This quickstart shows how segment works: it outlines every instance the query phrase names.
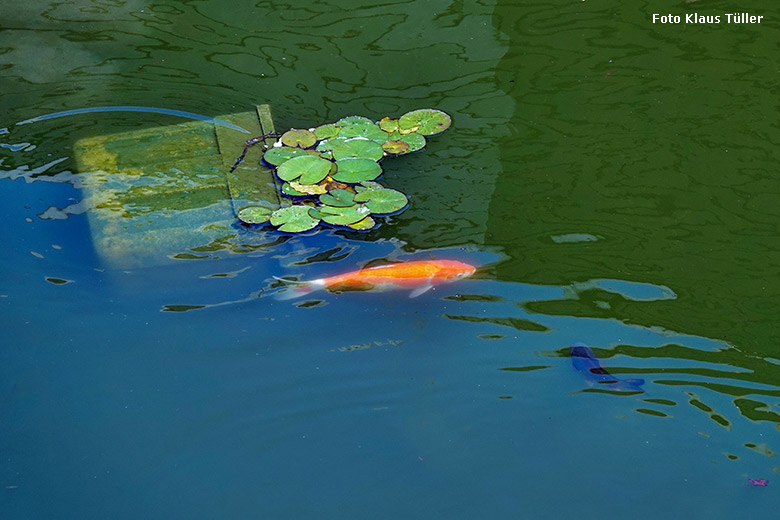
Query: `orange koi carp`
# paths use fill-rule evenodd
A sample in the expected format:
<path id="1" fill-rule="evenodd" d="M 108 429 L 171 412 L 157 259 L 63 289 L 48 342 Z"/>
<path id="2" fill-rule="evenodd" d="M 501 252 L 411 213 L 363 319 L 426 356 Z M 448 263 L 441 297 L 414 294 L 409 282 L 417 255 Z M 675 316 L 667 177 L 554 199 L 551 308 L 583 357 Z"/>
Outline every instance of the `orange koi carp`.
<path id="1" fill-rule="evenodd" d="M 431 261 L 416 261 L 397 263 L 366 268 L 331 277 L 302 282 L 293 281 L 276 278 L 287 283 L 297 284 L 294 288 L 279 294 L 278 299 L 286 300 L 305 295 L 319 289 L 327 289 L 333 291 L 383 291 L 397 289 L 411 289 L 410 298 L 416 297 L 426 292 L 435 286 L 470 276 L 475 272 L 476 268 L 471 265 L 452 260 L 435 260 Z"/>

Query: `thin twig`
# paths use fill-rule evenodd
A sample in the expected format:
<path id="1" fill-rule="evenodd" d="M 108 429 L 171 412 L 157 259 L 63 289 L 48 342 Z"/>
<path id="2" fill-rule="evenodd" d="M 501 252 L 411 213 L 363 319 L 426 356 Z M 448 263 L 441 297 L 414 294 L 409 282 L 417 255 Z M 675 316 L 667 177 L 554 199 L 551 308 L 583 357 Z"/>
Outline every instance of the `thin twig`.
<path id="1" fill-rule="evenodd" d="M 235 162 L 229 171 L 232 173 L 244 159 L 249 147 L 269 137 L 276 136 L 279 134 L 272 132 L 251 139 L 246 142 L 244 149 L 242 153 Z"/>

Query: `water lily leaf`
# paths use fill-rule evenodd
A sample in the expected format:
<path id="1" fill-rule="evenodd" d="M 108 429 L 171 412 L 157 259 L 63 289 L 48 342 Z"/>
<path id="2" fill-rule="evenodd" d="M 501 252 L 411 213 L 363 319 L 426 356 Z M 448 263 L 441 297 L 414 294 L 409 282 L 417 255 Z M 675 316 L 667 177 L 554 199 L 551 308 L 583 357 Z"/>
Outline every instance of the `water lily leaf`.
<path id="1" fill-rule="evenodd" d="M 347 189 L 350 185 L 343 183 L 333 180 L 332 177 L 327 177 L 324 186 L 327 191 L 342 189 Z"/>
<path id="2" fill-rule="evenodd" d="M 350 157 L 358 157 L 377 161 L 381 159 L 384 155 L 381 145 L 373 141 L 361 138 L 345 139 L 337 138 L 323 141 L 317 147 L 318 151 L 332 152 L 334 158 L 338 160 Z"/>
<path id="3" fill-rule="evenodd" d="M 281 179 L 288 182 L 299 178 L 302 184 L 316 184 L 325 178 L 329 173 L 333 163 L 323 158 L 307 154 L 299 157 L 295 157 L 284 162 L 277 168 L 277 175 Z"/>
<path id="4" fill-rule="evenodd" d="M 408 143 L 404 141 L 398 140 L 389 140 L 382 144 L 383 150 L 387 153 L 393 155 L 400 155 L 398 154 L 408 153 L 410 147 Z"/>
<path id="5" fill-rule="evenodd" d="M 308 130 L 290 129 L 281 136 L 281 141 L 284 145 L 289 147 L 308 148 L 316 144 L 317 138 L 314 133 Z"/>
<path id="6" fill-rule="evenodd" d="M 398 120 L 389 118 L 390 117 L 385 117 L 377 123 L 381 129 L 387 133 L 392 133 L 398 131 Z"/>
<path id="7" fill-rule="evenodd" d="M 355 223 L 347 225 L 348 227 L 353 229 L 359 231 L 367 230 L 372 228 L 377 224 L 371 216 L 368 216 L 363 219 Z"/>
<path id="8" fill-rule="evenodd" d="M 326 193 L 328 191 L 327 187 L 321 184 L 311 184 L 313 185 L 299 183 L 299 182 L 292 181 L 289 184 L 292 189 L 304 195 L 318 195 Z"/>
<path id="9" fill-rule="evenodd" d="M 250 206 L 242 209 L 238 212 L 238 218 L 242 221 L 249 224 L 260 224 L 268 221 L 273 210 L 262 206 Z"/>
<path id="10" fill-rule="evenodd" d="M 371 181 L 365 181 L 353 187 L 358 193 L 369 190 L 376 189 L 382 189 L 384 188 L 380 183 Z"/>
<path id="11" fill-rule="evenodd" d="M 272 148 L 265 152 L 263 159 L 269 164 L 273 166 L 279 166 L 284 162 L 294 157 L 302 156 L 308 154 L 307 151 L 298 148 L 282 147 L 275 147 L 277 148 Z"/>
<path id="12" fill-rule="evenodd" d="M 425 137 L 418 133 L 414 132 L 407 134 L 402 134 L 397 132 L 390 135 L 389 140 L 399 140 L 404 142 L 408 144 L 409 148 L 406 153 L 410 153 L 415 152 L 425 147 L 426 142 Z"/>
<path id="13" fill-rule="evenodd" d="M 408 204 L 408 199 L 404 194 L 398 191 L 390 189 L 373 189 L 360 192 L 354 196 L 355 202 L 365 203 L 371 212 L 377 214 L 386 214 L 393 213 L 402 209 Z"/>
<path id="14" fill-rule="evenodd" d="M 348 225 L 353 224 L 363 219 L 370 214 L 370 210 L 366 206 L 362 205 L 354 205 L 350 207 L 343 207 L 321 206 L 316 209 L 321 216 L 321 219 L 325 222 L 334 225 Z"/>
<path id="15" fill-rule="evenodd" d="M 308 213 L 310 207 L 303 205 L 295 205 L 282 208 L 275 211 L 271 214 L 270 220 L 272 225 L 277 226 L 279 231 L 288 232 L 300 232 L 309 230 L 315 227 L 321 220 L 313 218 Z"/>
<path id="16" fill-rule="evenodd" d="M 412 130 L 426 136 L 431 136 L 439 134 L 448 129 L 451 125 L 451 119 L 449 115 L 444 112 L 433 109 L 422 109 L 405 113 L 399 120 L 399 129 L 403 134 L 405 130 L 415 129 Z"/>
<path id="17" fill-rule="evenodd" d="M 348 158 L 336 160 L 336 172 L 333 176 L 333 179 L 342 182 L 356 183 L 366 181 L 372 181 L 382 174 L 382 168 L 377 162 L 370 159 L 364 159 L 360 157 L 346 157 Z"/>
<path id="18" fill-rule="evenodd" d="M 336 137 L 339 133 L 340 128 L 333 124 L 326 124 L 315 128 L 314 133 L 315 137 L 319 140 L 329 139 Z"/>
<path id="19" fill-rule="evenodd" d="M 301 191 L 294 189 L 290 183 L 284 183 L 281 187 L 281 192 L 285 195 L 289 197 L 304 197 L 310 195 Z M 297 184 L 299 183 L 294 183 Z"/>
<path id="20" fill-rule="evenodd" d="M 388 134 L 380 128 L 377 124 L 371 123 L 364 124 L 356 124 L 347 126 L 341 129 L 338 137 L 347 138 L 351 138 L 360 137 L 374 141 L 376 141 L 381 145 L 387 138 Z"/>
<path id="21" fill-rule="evenodd" d="M 341 119 L 336 122 L 335 126 L 342 128 L 351 125 L 360 124 L 373 123 L 373 121 L 366 117 L 354 115 L 355 116 L 348 116 Z"/>
<path id="22" fill-rule="evenodd" d="M 326 194 L 321 195 L 319 198 L 320 203 L 325 205 L 337 207 L 349 207 L 354 205 L 354 193 L 348 190 L 342 189 L 335 189 Z"/>
<path id="23" fill-rule="evenodd" d="M 333 139 L 327 139 L 322 141 L 317 145 L 316 150 L 321 153 L 330 152 L 336 147 L 337 147 L 344 143 L 342 139 L 335 138 Z"/>

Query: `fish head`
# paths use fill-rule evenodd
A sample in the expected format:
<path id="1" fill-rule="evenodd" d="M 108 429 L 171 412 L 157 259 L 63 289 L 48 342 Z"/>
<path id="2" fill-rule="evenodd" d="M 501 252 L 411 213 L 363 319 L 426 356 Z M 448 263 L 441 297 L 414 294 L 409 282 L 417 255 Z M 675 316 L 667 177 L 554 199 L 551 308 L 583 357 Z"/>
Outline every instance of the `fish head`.
<path id="1" fill-rule="evenodd" d="M 571 345 L 570 349 L 570 353 L 571 357 L 580 357 L 584 358 L 595 359 L 595 356 L 592 350 L 584 343 L 579 342 Z"/>
<path id="2" fill-rule="evenodd" d="M 476 271 L 476 267 L 465 263 L 453 260 L 439 260 L 432 262 L 436 269 L 435 277 L 450 281 L 471 276 Z"/>

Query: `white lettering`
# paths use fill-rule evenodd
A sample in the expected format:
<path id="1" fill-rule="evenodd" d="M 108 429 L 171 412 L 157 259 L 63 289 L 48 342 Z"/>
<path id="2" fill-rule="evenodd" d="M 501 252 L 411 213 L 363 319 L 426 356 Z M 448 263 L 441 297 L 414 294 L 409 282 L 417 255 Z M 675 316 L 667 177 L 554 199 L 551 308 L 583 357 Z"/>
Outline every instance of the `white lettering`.
<path id="1" fill-rule="evenodd" d="M 653 24 L 660 20 L 660 23 L 681 23 L 681 17 L 676 15 L 669 14 L 665 15 L 653 14 Z"/>

